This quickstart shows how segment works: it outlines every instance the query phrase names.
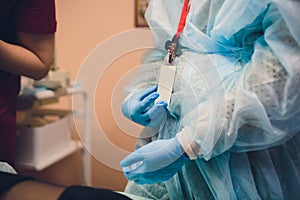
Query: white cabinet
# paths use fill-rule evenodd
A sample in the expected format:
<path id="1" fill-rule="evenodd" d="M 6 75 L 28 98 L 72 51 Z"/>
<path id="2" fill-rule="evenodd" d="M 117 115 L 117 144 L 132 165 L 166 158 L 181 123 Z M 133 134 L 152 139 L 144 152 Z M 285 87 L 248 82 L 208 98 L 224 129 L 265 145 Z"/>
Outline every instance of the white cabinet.
<path id="1" fill-rule="evenodd" d="M 80 118 L 84 121 L 82 130 L 85 138 L 82 138 L 85 144 L 89 144 L 90 138 L 89 112 L 88 97 L 84 90 L 80 89 L 69 88 L 56 90 L 53 96 L 38 99 L 28 96 L 27 100 L 24 96 L 20 99 L 19 106 L 24 108 L 22 102 L 30 106 L 22 113 L 25 113 L 25 117 L 18 123 L 17 134 L 17 142 L 16 165 L 21 168 L 41 171 L 78 150 L 81 149 L 82 153 L 83 177 L 84 185 L 91 185 L 91 173 L 90 156 L 89 154 L 82 144 L 81 140 L 72 140 L 71 135 L 71 120 L 73 117 Z M 69 110 L 43 109 L 38 108 L 42 105 L 57 102 L 57 99 L 65 96 L 75 98 L 79 95 L 83 97 L 83 106 L 82 110 Z"/>

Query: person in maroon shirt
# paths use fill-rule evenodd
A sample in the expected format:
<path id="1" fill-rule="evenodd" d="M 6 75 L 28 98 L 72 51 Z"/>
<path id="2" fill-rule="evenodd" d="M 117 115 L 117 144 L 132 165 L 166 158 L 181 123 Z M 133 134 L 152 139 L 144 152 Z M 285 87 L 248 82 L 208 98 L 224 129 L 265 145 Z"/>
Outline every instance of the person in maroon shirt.
<path id="1" fill-rule="evenodd" d="M 17 99 L 20 88 L 20 75 L 26 76 L 36 80 L 38 80 L 46 76 L 53 61 L 54 41 L 54 35 L 57 25 L 56 26 L 55 5 L 54 0 L 0 0 L 0 160 L 14 165 L 14 161 L 16 141 L 16 113 Z"/>

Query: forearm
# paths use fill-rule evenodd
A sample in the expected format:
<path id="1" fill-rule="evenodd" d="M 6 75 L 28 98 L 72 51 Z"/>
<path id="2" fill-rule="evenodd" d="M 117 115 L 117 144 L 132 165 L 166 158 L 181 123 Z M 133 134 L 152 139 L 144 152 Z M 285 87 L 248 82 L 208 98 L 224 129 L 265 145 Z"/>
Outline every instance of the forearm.
<path id="1" fill-rule="evenodd" d="M 48 38 L 42 40 L 36 39 L 34 42 L 26 40 L 22 41 L 24 45 L 22 46 L 10 44 L 0 40 L 0 58 L 1 64 L 0 69 L 12 73 L 26 76 L 35 79 L 40 79 L 46 76 L 49 70 L 53 60 L 53 49 L 54 37 L 50 36 L 42 36 Z M 37 43 L 33 45 L 32 43 Z"/>

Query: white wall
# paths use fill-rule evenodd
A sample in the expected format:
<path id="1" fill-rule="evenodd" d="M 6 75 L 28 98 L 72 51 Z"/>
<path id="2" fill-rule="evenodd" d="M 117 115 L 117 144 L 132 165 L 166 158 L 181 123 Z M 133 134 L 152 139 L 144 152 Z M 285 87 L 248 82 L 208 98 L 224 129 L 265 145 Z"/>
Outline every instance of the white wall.
<path id="1" fill-rule="evenodd" d="M 135 5 L 134 0 L 111 0 L 107 1 L 101 0 L 56 0 L 56 4 L 58 25 L 58 30 L 56 36 L 57 58 L 57 66 L 62 69 L 70 70 L 72 81 L 79 74 L 80 67 L 93 49 L 102 42 L 106 41 L 111 37 L 134 28 L 134 7 Z M 112 92 L 120 79 L 131 69 L 139 65 L 142 50 L 136 50 L 128 53 L 114 60 L 102 76 L 97 80 L 92 79 L 91 82 L 97 86 L 96 92 L 90 94 L 92 107 L 92 112 L 91 129 L 93 142 L 92 144 L 95 152 L 104 152 L 110 157 L 113 163 L 119 162 L 119 158 L 109 151 L 102 142 L 97 140 L 99 134 L 104 134 L 112 144 L 121 149 L 132 152 L 135 140 L 135 136 L 128 136 L 116 122 L 114 116 L 112 109 L 120 109 L 112 106 Z M 123 190 L 126 180 L 121 172 L 111 167 L 109 163 L 103 163 L 97 156 L 93 157 L 92 168 L 92 182 L 94 186 L 113 189 L 114 190 Z M 140 127 L 133 126 L 133 132 L 139 130 Z M 113 45 L 111 49 L 119 49 L 118 45 Z M 99 133 L 99 125 L 102 129 L 104 133 Z M 150 35 L 146 33 L 145 34 L 150 40 Z M 89 81 L 89 77 L 87 77 L 86 81 Z M 122 98 L 121 93 L 118 97 Z M 78 174 L 73 175 L 78 177 Z"/>

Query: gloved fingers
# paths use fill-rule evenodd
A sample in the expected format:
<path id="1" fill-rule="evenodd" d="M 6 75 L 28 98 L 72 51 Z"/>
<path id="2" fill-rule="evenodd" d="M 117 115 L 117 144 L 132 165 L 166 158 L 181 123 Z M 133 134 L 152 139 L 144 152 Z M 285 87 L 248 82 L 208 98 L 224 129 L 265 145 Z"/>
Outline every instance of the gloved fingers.
<path id="1" fill-rule="evenodd" d="M 160 104 L 156 104 L 154 105 L 150 108 L 148 112 L 150 116 L 151 119 L 158 117 L 158 116 L 166 114 L 166 107 L 165 109 L 164 105 Z"/>
<path id="2" fill-rule="evenodd" d="M 167 102 L 163 100 L 164 101 L 161 101 L 157 102 L 157 104 L 165 108 L 166 109 L 168 105 L 168 103 Z"/>
<path id="3" fill-rule="evenodd" d="M 139 94 L 139 100 L 141 101 L 146 97 L 150 95 L 152 93 L 157 91 L 157 87 L 159 86 L 155 85 L 151 87 L 146 89 L 146 90 L 141 91 Z"/>
<path id="4" fill-rule="evenodd" d="M 152 184 L 166 181 L 176 174 L 179 169 L 178 168 L 172 169 L 172 167 L 166 167 L 166 168 L 159 170 L 147 172 L 146 171 L 142 172 L 138 172 L 134 171 L 130 173 L 125 174 L 126 178 L 129 180 L 133 181 L 138 184 Z"/>
<path id="5" fill-rule="evenodd" d="M 138 184 L 140 185 L 145 184 L 154 184 L 155 182 L 156 181 L 152 181 L 151 178 L 143 177 L 145 176 L 140 176 L 136 174 L 133 174 L 131 175 L 127 177 L 125 177 L 129 180 L 133 181 Z"/>
<path id="6" fill-rule="evenodd" d="M 141 113 L 149 111 L 148 110 L 150 105 L 154 103 L 154 101 L 158 98 L 159 94 L 157 92 L 153 92 L 155 93 L 152 93 L 144 98 L 144 99 L 140 101 L 139 107 L 137 107 L 137 112 Z"/>
<path id="7" fill-rule="evenodd" d="M 149 118 L 148 124 L 149 122 L 148 126 L 153 127 L 158 127 L 164 120 L 164 118 L 165 120 L 167 115 L 166 112 L 166 108 L 162 106 L 159 104 L 155 104 L 154 106 L 150 108 L 148 112 L 149 112 L 150 120 Z"/>
<path id="8" fill-rule="evenodd" d="M 122 106 L 122 109 L 126 112 L 130 113 L 134 113 L 140 110 L 141 111 L 145 110 L 149 105 L 145 108 L 139 108 L 141 107 L 145 107 L 138 104 L 141 102 L 147 97 L 149 98 L 148 96 L 153 93 L 157 90 L 157 85 L 156 85 L 154 86 L 142 91 L 140 91 L 136 93 L 125 101 Z M 153 99 L 153 96 L 150 96 L 150 100 L 152 97 Z M 157 96 L 158 95 L 154 95 L 154 98 L 155 96 Z M 156 99 L 157 97 L 155 98 Z"/>
<path id="9" fill-rule="evenodd" d="M 153 105 L 153 106 L 149 108 L 149 107 L 155 100 L 158 96 L 156 95 L 155 94 L 159 94 L 157 93 L 153 93 L 155 96 L 155 98 L 153 99 L 151 99 L 152 97 L 149 96 L 150 100 L 149 101 L 148 97 L 142 101 L 144 101 L 142 104 L 138 109 L 141 114 L 140 115 L 139 114 L 140 118 L 144 119 L 144 121 L 150 123 L 151 120 L 159 115 L 165 111 L 167 104 L 165 101 L 162 101 L 158 103 Z M 153 95 L 151 93 L 151 96 Z M 149 102 L 146 102 L 147 101 Z"/>
<path id="10" fill-rule="evenodd" d="M 136 163 L 143 162 L 144 158 L 145 159 L 143 155 L 139 153 L 134 152 L 132 153 L 127 156 L 122 160 L 121 159 L 120 166 L 123 167 L 128 167 L 135 164 Z"/>
<path id="11" fill-rule="evenodd" d="M 125 174 L 125 176 L 128 180 L 133 181 L 138 184 L 142 185 L 143 184 L 152 184 L 156 183 L 155 178 L 154 179 L 154 180 L 150 177 L 154 177 L 153 176 L 145 175 L 146 174 L 131 173 L 127 173 L 129 174 Z M 152 172 L 151 175 L 153 174 Z M 157 181 L 160 182 L 162 181 Z"/>
<path id="12" fill-rule="evenodd" d="M 146 172 L 145 171 L 145 167 L 141 167 L 141 168 L 134 170 L 133 170 L 130 172 L 124 173 L 124 174 L 128 180 L 130 180 L 136 182 L 140 182 L 140 184 L 144 184 L 146 179 L 147 180 L 150 178 L 148 177 L 147 179 L 147 174 L 150 174 Z"/>
<path id="13" fill-rule="evenodd" d="M 147 106 L 147 110 L 142 114 L 140 115 L 144 120 L 144 121 L 149 123 L 156 118 L 161 115 L 164 115 L 166 112 L 167 103 L 164 101 L 162 101 L 158 103 L 153 105 L 153 106 L 149 108 L 149 106 Z M 147 105 L 144 105 L 144 109 L 146 106 Z"/>
<path id="14" fill-rule="evenodd" d="M 143 120 L 140 120 L 140 124 L 144 126 L 147 126 L 150 122 L 151 121 L 148 111 L 144 113 L 139 115 L 139 118 Z"/>
<path id="15" fill-rule="evenodd" d="M 133 171 L 127 172 L 124 173 L 124 174 L 128 180 L 132 181 L 136 181 L 135 182 L 141 179 L 143 175 L 142 173 L 137 173 L 134 169 Z"/>
<path id="16" fill-rule="evenodd" d="M 146 126 L 148 123 L 149 125 L 150 118 L 149 114 L 147 112 L 147 106 L 143 106 L 140 102 L 133 103 L 131 102 L 127 102 L 129 103 L 124 103 L 122 106 L 122 113 L 129 119 L 144 126 Z"/>
<path id="17" fill-rule="evenodd" d="M 150 143 L 140 148 L 131 154 L 122 161 L 121 164 L 124 174 L 128 180 L 132 180 L 139 184 L 149 184 L 166 181 L 176 174 L 181 168 L 189 159 L 184 156 L 180 145 L 176 137 L 171 139 L 163 140 L 157 140 Z M 131 166 L 136 165 L 130 170 L 125 171 L 123 166 Z M 143 162 L 139 166 L 134 164 L 138 162 Z M 163 109 L 165 108 L 159 106 Z"/>

